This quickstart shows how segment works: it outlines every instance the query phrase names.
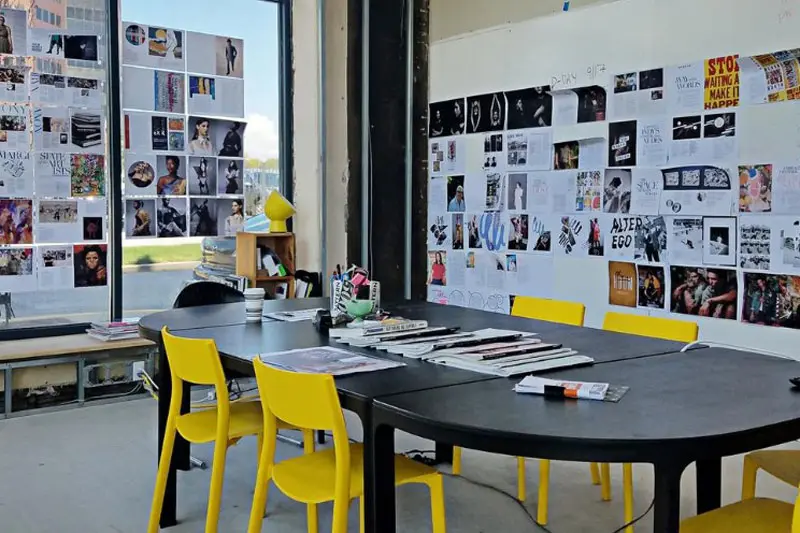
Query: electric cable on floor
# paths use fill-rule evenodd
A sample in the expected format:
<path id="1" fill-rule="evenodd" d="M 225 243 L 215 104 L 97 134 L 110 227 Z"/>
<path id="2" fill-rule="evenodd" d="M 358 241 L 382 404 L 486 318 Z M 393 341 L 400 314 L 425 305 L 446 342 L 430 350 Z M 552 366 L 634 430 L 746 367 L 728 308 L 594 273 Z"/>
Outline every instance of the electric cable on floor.
<path id="1" fill-rule="evenodd" d="M 628 527 L 634 525 L 644 518 L 654 507 L 655 501 L 654 497 L 647 509 L 639 516 L 633 520 L 625 524 L 619 528 L 612 533 L 620 533 L 624 531 Z"/>

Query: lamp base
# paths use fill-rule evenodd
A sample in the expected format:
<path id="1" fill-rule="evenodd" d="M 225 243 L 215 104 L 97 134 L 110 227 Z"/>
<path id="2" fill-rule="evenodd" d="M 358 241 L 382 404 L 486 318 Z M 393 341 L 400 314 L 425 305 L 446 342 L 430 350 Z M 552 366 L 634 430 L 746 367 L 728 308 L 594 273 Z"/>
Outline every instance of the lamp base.
<path id="1" fill-rule="evenodd" d="M 287 224 L 287 220 L 279 221 L 275 220 L 271 220 L 269 226 L 268 233 L 284 233 L 288 232 Z"/>

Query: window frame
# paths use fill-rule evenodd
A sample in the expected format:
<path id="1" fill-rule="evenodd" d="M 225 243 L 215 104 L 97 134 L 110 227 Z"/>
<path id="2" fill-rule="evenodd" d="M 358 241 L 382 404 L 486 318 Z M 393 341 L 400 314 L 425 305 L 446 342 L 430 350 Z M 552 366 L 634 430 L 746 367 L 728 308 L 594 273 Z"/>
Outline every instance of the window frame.
<path id="1" fill-rule="evenodd" d="M 124 233 L 122 183 L 123 170 L 121 142 L 112 142 L 113 139 L 121 139 L 123 119 L 121 101 L 121 0 L 106 0 L 108 56 L 119 60 L 107 62 L 106 79 L 108 114 L 108 173 L 109 227 L 108 236 L 109 295 L 108 320 L 119 320 L 123 318 L 123 279 L 122 246 Z M 293 202 L 293 107 L 292 48 L 292 0 L 250 0 L 278 4 L 277 30 L 278 34 L 279 104 L 279 165 L 281 193 Z M 84 333 L 89 326 L 89 322 L 15 328 L 13 323 L 0 328 L 0 341 L 47 337 Z"/>

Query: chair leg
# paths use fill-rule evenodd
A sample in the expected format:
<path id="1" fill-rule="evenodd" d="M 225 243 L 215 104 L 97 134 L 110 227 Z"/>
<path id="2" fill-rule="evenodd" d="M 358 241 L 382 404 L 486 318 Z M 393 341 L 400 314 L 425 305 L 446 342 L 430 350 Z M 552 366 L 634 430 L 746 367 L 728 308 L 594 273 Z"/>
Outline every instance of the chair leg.
<path id="1" fill-rule="evenodd" d="M 217 439 L 215 444 L 211 475 L 205 533 L 217 533 L 223 486 L 227 450 L 226 441 Z"/>
<path id="2" fill-rule="evenodd" d="M 254 494 L 248 526 L 247 533 L 260 533 L 261 531 L 266 509 L 270 479 L 271 479 L 271 468 L 269 452 L 263 444 L 260 447 L 259 460 L 257 470 L 257 475 Z"/>
<path id="3" fill-rule="evenodd" d="M 632 463 L 623 463 L 623 487 L 624 509 L 624 523 L 628 524 L 632 522 L 634 518 L 634 507 L 633 480 Z M 625 533 L 633 533 L 634 529 L 633 525 L 630 525 L 625 529 Z"/>
<path id="4" fill-rule="evenodd" d="M 461 470 L 462 462 L 461 464 L 462 456 L 462 448 L 458 446 L 453 446 L 453 452 L 452 473 L 455 475 L 461 475 Z"/>
<path id="5" fill-rule="evenodd" d="M 610 466 L 607 462 L 600 465 L 601 473 L 601 496 L 603 501 L 611 501 L 612 497 L 611 485 Z"/>
<path id="6" fill-rule="evenodd" d="M 600 469 L 598 463 L 592 462 L 590 464 L 590 468 L 592 483 L 594 485 L 601 485 Z"/>
<path id="7" fill-rule="evenodd" d="M 539 488 L 537 508 L 537 522 L 542 525 L 546 525 L 548 520 L 549 491 L 550 471 L 550 460 L 543 459 L 539 461 Z"/>
<path id="8" fill-rule="evenodd" d="M 319 528 L 318 519 L 317 504 L 307 504 L 307 515 L 308 533 L 318 533 Z"/>
<path id="9" fill-rule="evenodd" d="M 359 498 L 359 533 L 365 533 L 365 513 L 364 494 Z"/>
<path id="10" fill-rule="evenodd" d="M 430 492 L 432 519 L 432 533 L 446 533 L 446 518 L 444 494 L 443 480 L 443 476 L 438 474 L 434 474 L 434 478 L 428 483 Z"/>
<path id="11" fill-rule="evenodd" d="M 167 423 L 157 474 L 147 532 L 150 533 L 158 533 L 159 529 L 159 524 L 167 481 L 169 473 L 171 458 L 173 451 L 176 438 L 176 425 L 174 420 L 169 419 Z"/>
<path id="12" fill-rule="evenodd" d="M 758 467 L 757 463 L 750 457 L 746 455 L 744 458 L 743 470 L 742 493 L 741 499 L 746 500 L 755 498 Z"/>
<path id="13" fill-rule="evenodd" d="M 525 457 L 517 457 L 517 464 L 518 486 L 518 500 L 521 502 L 525 502 L 526 498 L 526 487 L 525 464 Z"/>
<path id="14" fill-rule="evenodd" d="M 335 499 L 333 503 L 333 512 L 331 533 L 347 533 L 348 527 L 348 518 L 349 508 L 351 501 L 347 499 L 343 499 L 339 500 Z M 315 533 L 317 532 L 312 532 L 309 528 L 309 533 Z"/>

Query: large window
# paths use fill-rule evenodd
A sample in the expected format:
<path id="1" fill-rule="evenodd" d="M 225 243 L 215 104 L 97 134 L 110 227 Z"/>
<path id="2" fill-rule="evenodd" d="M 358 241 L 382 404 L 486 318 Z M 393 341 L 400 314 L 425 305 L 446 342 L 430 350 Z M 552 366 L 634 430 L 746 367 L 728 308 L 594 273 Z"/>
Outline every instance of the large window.
<path id="1" fill-rule="evenodd" d="M 20 9 L 0 8 L 0 104 L 4 107 L 0 117 L 0 338 L 9 338 L 33 327 L 57 327 L 110 318 L 112 299 L 127 317 L 167 308 L 185 282 L 195 277 L 203 240 L 231 240 L 248 216 L 259 214 L 266 192 L 280 186 L 279 151 L 281 85 L 279 20 L 285 5 L 265 0 L 236 0 L 221 6 L 218 0 L 120 0 L 119 86 L 107 83 L 110 48 L 107 33 L 110 0 L 15 0 Z M 119 91 L 121 108 L 119 125 L 112 124 L 111 99 Z M 114 160 L 121 157 L 122 176 L 109 188 Z M 122 138 L 109 138 L 117 125 Z M 122 245 L 119 259 L 111 251 Z"/>

